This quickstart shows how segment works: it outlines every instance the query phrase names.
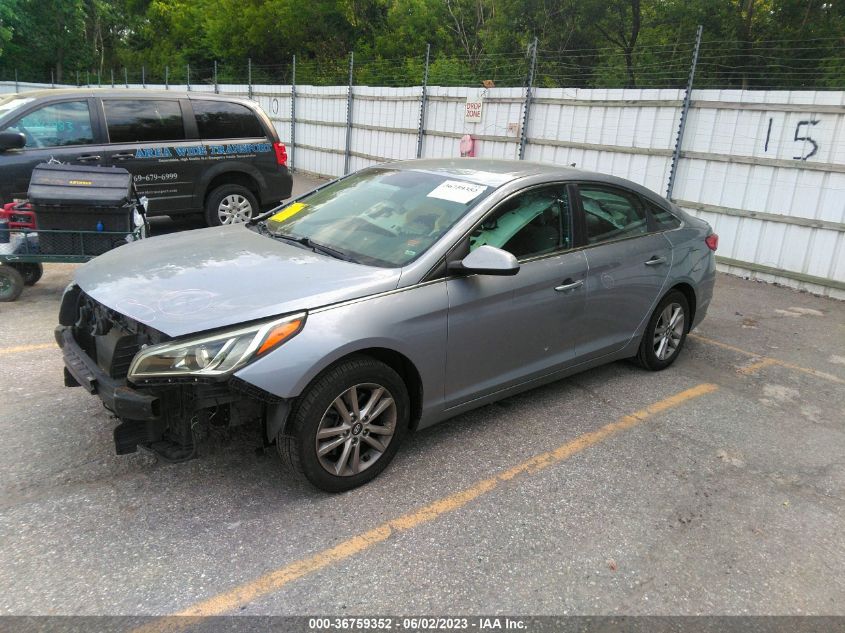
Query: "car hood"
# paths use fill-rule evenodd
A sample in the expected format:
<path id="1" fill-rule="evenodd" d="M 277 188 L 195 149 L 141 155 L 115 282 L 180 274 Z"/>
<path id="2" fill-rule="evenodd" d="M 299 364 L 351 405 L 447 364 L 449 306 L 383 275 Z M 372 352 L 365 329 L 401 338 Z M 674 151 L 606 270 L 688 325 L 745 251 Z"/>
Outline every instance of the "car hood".
<path id="1" fill-rule="evenodd" d="M 173 337 L 303 310 L 396 288 L 402 270 L 372 267 L 343 261 L 261 235 L 241 225 L 196 230 L 146 239 L 114 249 L 94 259 L 77 270 L 75 280 L 84 292 L 105 306 Z"/>

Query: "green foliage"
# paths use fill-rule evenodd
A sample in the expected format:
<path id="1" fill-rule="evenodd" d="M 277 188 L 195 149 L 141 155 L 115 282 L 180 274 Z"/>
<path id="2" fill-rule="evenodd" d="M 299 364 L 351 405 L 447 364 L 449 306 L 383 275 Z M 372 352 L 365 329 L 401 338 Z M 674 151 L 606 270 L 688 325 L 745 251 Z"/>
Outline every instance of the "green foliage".
<path id="1" fill-rule="evenodd" d="M 130 81 L 139 81 L 143 65 L 147 82 L 162 82 L 166 68 L 170 82 L 184 82 L 190 64 L 192 83 L 212 81 L 214 60 L 218 61 L 219 81 L 245 82 L 247 60 L 252 59 L 254 82 L 290 82 L 292 56 L 297 56 L 297 83 L 346 83 L 349 51 L 356 51 L 355 83 L 375 85 L 416 85 L 422 80 L 426 43 L 431 45 L 430 83 L 445 85 L 478 85 L 488 79 L 500 86 L 522 86 L 528 71 L 530 44 L 538 38 L 537 86 L 678 87 L 686 82 L 697 24 L 705 28 L 696 82 L 697 86 L 732 87 L 842 87 L 845 80 L 845 2 L 841 0 L 0 0 L 0 73 L 7 79 L 16 69 L 20 77 L 32 80 L 72 81 L 76 71 L 108 79 L 113 68 L 122 81 L 124 67 L 129 69 Z"/>

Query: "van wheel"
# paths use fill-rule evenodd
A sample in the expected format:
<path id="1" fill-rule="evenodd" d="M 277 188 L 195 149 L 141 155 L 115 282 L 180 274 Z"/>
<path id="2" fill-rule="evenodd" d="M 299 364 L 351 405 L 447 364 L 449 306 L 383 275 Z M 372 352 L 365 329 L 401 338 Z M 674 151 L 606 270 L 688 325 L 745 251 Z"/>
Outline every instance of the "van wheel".
<path id="1" fill-rule="evenodd" d="M 326 371 L 309 386 L 297 403 L 286 426 L 277 437 L 277 448 L 284 464 L 294 473 L 305 478 L 313 485 L 328 492 L 341 492 L 361 485 L 376 477 L 392 460 L 408 427 L 410 406 L 407 388 L 400 376 L 386 364 L 365 356 L 357 356 Z"/>
<path id="2" fill-rule="evenodd" d="M 23 276 L 14 268 L 4 264 L 0 264 L 0 302 L 13 302 L 19 297 L 25 285 Z"/>
<path id="3" fill-rule="evenodd" d="M 259 209 L 255 196 L 248 188 L 235 184 L 228 184 L 216 188 L 208 195 L 205 213 L 206 223 L 210 226 L 216 226 L 241 223 L 248 221 Z"/>

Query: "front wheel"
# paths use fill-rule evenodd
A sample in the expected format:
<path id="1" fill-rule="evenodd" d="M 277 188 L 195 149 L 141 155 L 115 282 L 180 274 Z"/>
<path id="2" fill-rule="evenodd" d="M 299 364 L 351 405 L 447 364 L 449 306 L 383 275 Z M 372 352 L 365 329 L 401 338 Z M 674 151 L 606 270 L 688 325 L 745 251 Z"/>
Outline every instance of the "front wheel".
<path id="1" fill-rule="evenodd" d="M 291 412 L 292 419 L 277 437 L 277 448 L 281 458 L 291 471 L 303 477 L 315 486 L 329 492 L 341 492 L 361 485 L 376 477 L 393 458 L 408 427 L 409 415 L 409 400 L 407 388 L 400 376 L 386 364 L 365 356 L 353 358 L 326 371 L 310 385 Z"/>
<path id="2" fill-rule="evenodd" d="M 635 361 L 644 368 L 654 371 L 665 369 L 675 361 L 681 350 L 685 341 L 688 329 L 689 307 L 686 297 L 680 291 L 674 290 L 668 293 L 658 304 L 651 317 L 644 333 Z"/>
<path id="3" fill-rule="evenodd" d="M 257 213 L 259 209 L 256 197 L 249 189 L 240 185 L 230 184 L 218 187 L 209 194 L 206 202 L 205 217 L 208 226 L 216 226 L 241 223 L 248 221 Z"/>
<path id="4" fill-rule="evenodd" d="M 40 280 L 43 275 L 43 267 L 41 263 L 13 263 L 8 264 L 17 270 L 22 275 L 25 286 L 33 286 Z"/>

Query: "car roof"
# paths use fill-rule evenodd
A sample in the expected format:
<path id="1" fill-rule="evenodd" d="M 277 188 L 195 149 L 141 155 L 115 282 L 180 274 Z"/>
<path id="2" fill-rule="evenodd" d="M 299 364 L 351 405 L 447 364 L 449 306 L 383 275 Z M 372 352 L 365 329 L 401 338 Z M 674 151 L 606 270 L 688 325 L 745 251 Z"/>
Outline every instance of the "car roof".
<path id="1" fill-rule="evenodd" d="M 60 89 L 45 89 L 26 91 L 5 95 L 0 99 L 0 103 L 16 98 L 47 98 L 82 97 L 116 97 L 147 98 L 154 97 L 216 99 L 227 101 L 236 101 L 255 105 L 246 98 L 236 97 L 201 91 L 144 89 L 106 88 L 62 88 Z"/>
<path id="2" fill-rule="evenodd" d="M 666 205 L 666 200 L 654 192 L 636 183 L 614 176 L 573 167 L 539 162 L 498 159 L 464 158 L 447 158 L 445 159 L 422 159 L 392 162 L 381 166 L 396 169 L 434 173 L 470 181 L 489 186 L 498 187 L 510 182 L 529 178 L 548 182 L 561 181 L 592 182 L 602 184 L 622 186 Z"/>

